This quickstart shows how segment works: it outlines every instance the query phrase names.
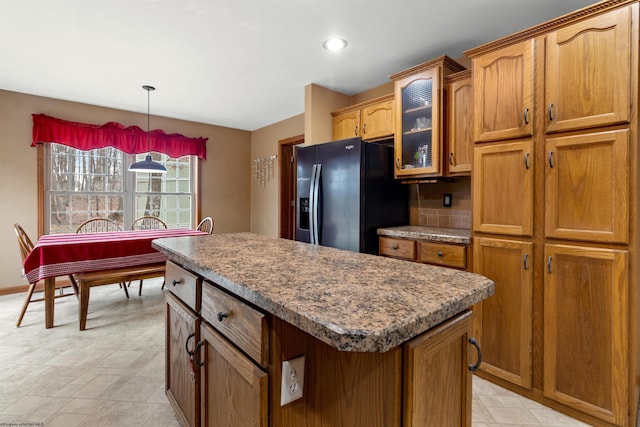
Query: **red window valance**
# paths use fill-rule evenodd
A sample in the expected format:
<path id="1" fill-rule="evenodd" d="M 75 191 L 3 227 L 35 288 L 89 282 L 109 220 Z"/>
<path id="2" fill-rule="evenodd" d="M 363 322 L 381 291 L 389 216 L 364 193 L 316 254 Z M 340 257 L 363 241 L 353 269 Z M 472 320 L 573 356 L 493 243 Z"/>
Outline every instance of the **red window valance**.
<path id="1" fill-rule="evenodd" d="M 41 114 L 33 114 L 33 138 L 31 146 L 35 146 L 40 143 L 58 143 L 82 150 L 89 150 L 111 146 L 130 154 L 142 154 L 151 151 L 165 154 L 173 158 L 177 158 L 187 155 L 194 155 L 206 160 L 206 142 L 208 138 L 200 137 L 192 138 L 179 134 L 167 134 L 161 130 L 153 130 L 149 132 L 149 142 L 147 146 L 147 132 L 136 126 L 127 127 L 115 122 L 109 122 L 102 125 L 87 124 L 68 121 Z"/>

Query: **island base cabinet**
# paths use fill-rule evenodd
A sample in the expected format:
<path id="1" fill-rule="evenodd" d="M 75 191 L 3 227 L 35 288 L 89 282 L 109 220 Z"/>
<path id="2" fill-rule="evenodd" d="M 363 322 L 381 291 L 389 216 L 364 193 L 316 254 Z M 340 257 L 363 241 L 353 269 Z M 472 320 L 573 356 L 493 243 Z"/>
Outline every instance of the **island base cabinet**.
<path id="1" fill-rule="evenodd" d="M 404 382 L 403 427 L 471 426 L 471 411 L 472 379 L 468 364 L 468 343 L 471 326 L 472 312 L 467 312 L 423 334 L 404 345 Z"/>
<path id="2" fill-rule="evenodd" d="M 206 427 L 268 427 L 268 375 L 245 356 L 209 325 L 202 323 L 200 331 L 201 337 L 200 348 L 198 352 L 198 361 L 201 367 L 201 426 Z"/>
<path id="3" fill-rule="evenodd" d="M 193 363 L 192 356 L 195 346 L 199 339 L 199 329 L 200 319 L 184 304 L 171 293 L 166 293 L 166 348 L 165 353 L 166 357 L 165 380 L 166 395 L 178 418 L 183 425 L 194 426 L 199 426 L 198 412 L 199 392 L 199 371 Z"/>

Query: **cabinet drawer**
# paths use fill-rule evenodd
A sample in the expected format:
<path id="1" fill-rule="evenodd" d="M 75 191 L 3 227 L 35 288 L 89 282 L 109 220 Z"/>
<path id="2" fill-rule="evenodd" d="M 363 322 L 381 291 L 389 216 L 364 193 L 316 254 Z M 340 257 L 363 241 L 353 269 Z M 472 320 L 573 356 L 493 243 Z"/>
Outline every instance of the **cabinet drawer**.
<path id="1" fill-rule="evenodd" d="M 264 367 L 268 364 L 268 328 L 266 315 L 251 307 L 205 280 L 202 285 L 202 307 L 201 314 L 204 319 L 256 362 Z"/>
<path id="2" fill-rule="evenodd" d="M 412 240 L 408 240 L 384 237 L 380 237 L 379 242 L 379 251 L 380 255 L 410 260 L 416 260 L 416 242 Z"/>
<path id="3" fill-rule="evenodd" d="M 200 309 L 201 293 L 201 289 L 199 285 L 197 276 L 174 263 L 170 261 L 166 261 L 165 286 L 176 296 L 183 302 L 197 313 Z"/>
<path id="4" fill-rule="evenodd" d="M 435 264 L 449 267 L 466 269 L 466 252 L 467 248 L 465 246 L 461 246 L 437 243 L 424 242 L 420 242 L 420 256 L 419 261 L 425 263 Z"/>

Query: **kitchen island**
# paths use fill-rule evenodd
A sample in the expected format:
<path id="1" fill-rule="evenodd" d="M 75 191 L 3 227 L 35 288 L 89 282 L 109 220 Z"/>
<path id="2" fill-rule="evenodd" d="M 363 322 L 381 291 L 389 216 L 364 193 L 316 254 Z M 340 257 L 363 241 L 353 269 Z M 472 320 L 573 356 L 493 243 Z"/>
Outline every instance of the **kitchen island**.
<path id="1" fill-rule="evenodd" d="M 183 423 L 194 425 L 256 425 L 262 426 L 349 425 L 385 426 L 470 425 L 470 377 L 467 360 L 471 322 L 470 306 L 493 294 L 493 283 L 484 277 L 462 271 L 351 252 L 248 233 L 238 233 L 155 240 L 153 246 L 168 256 L 166 281 L 170 292 L 167 296 L 167 395 Z M 281 394 L 283 362 L 304 356 L 302 398 L 281 406 Z M 286 391 L 291 387 L 292 378 L 284 378 Z"/>

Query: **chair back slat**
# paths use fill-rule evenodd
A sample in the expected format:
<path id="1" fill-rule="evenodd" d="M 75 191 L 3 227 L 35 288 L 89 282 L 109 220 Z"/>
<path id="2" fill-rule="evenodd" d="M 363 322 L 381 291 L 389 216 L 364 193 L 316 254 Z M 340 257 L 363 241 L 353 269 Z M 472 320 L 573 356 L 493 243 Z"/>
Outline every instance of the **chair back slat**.
<path id="1" fill-rule="evenodd" d="M 106 218 L 96 217 L 97 218 L 92 218 L 80 224 L 76 230 L 76 233 L 89 233 L 100 232 L 121 231 L 121 229 L 116 222 L 110 219 Z"/>
<path id="2" fill-rule="evenodd" d="M 21 257 L 23 262 L 29 254 L 33 249 L 34 245 L 29 237 L 22 227 L 18 224 L 14 224 L 14 230 L 17 236 Z"/>
<path id="3" fill-rule="evenodd" d="M 196 228 L 197 230 L 205 232 L 212 234 L 212 233 L 214 226 L 214 222 L 212 218 L 210 217 L 206 217 L 200 222 Z"/>
<path id="4" fill-rule="evenodd" d="M 143 216 L 138 218 L 133 222 L 131 226 L 131 230 L 149 230 L 166 229 L 167 227 L 166 223 L 159 218 L 154 216 Z"/>

